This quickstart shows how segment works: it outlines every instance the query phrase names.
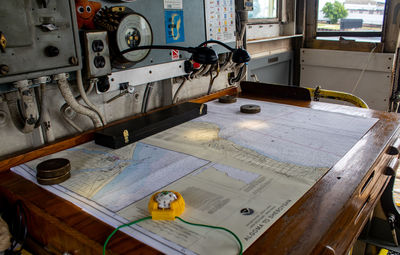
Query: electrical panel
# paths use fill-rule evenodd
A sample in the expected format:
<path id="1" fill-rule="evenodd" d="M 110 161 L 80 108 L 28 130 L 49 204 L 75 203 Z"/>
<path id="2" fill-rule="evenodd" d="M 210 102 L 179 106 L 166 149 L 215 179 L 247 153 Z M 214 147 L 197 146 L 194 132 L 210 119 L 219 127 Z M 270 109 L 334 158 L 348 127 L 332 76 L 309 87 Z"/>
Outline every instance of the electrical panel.
<path id="1" fill-rule="evenodd" d="M 81 54 L 76 22 L 75 5 L 73 0 L 0 0 L 0 43 L 1 47 L 0 56 L 0 84 L 20 80 L 36 78 L 41 76 L 73 71 L 77 70 L 81 68 Z"/>
<path id="2" fill-rule="evenodd" d="M 147 51 L 143 50 L 138 51 L 130 56 L 124 55 L 125 59 L 119 54 L 121 44 L 126 43 L 134 45 L 146 45 L 144 41 L 154 45 L 161 45 L 195 47 L 207 40 L 206 15 L 205 16 L 206 4 L 209 0 L 200 1 L 186 0 L 177 0 L 153 1 L 137 0 L 132 2 L 124 1 L 96 1 L 102 5 L 102 9 L 97 14 L 95 18 L 96 29 L 107 30 L 108 32 L 112 62 L 112 67 L 114 72 L 121 70 L 151 66 L 190 58 L 192 54 L 182 51 L 163 50 L 153 49 Z M 230 31 L 231 35 L 230 40 L 226 41 L 230 46 L 235 47 L 234 32 L 234 26 Z M 228 51 L 218 45 L 209 45 L 218 53 L 224 53 Z M 234 0 L 219 1 L 230 4 L 234 14 Z M 234 17 L 230 17 L 234 25 Z M 140 26 L 132 26 L 132 24 L 140 24 Z M 137 39 L 135 40 L 128 39 L 132 37 Z"/>
<path id="3" fill-rule="evenodd" d="M 203 1 L 182 0 L 182 5 L 178 6 L 164 6 L 164 1 L 154 1 L 136 0 L 138 1 L 128 2 L 119 1 L 119 3 L 112 3 L 109 1 L 96 1 L 101 3 L 103 10 L 115 10 L 114 15 L 126 17 L 130 19 L 124 23 L 138 23 L 144 20 L 149 24 L 153 45 L 196 46 L 206 40 L 205 31 L 204 5 Z M 117 58 L 119 61 L 113 63 L 114 71 L 126 69 L 142 67 L 165 63 L 181 59 L 189 58 L 192 54 L 180 51 L 177 55 L 173 55 L 171 50 L 162 50 L 152 49 L 147 52 L 142 51 L 146 56 L 142 59 L 138 58 L 130 64 L 124 62 L 118 54 L 118 43 L 127 37 L 122 36 L 134 32 L 127 26 L 123 27 L 124 24 L 115 24 L 103 18 L 101 11 L 96 15 L 100 17 L 100 26 L 97 25 L 99 29 L 109 26 L 117 26 L 115 31 L 109 31 L 110 50 L 113 59 Z M 179 31 L 179 38 L 176 40 L 170 40 L 170 32 L 175 29 L 177 35 Z M 143 35 L 148 34 L 149 29 L 140 30 L 140 40 L 148 40 Z M 119 7 L 121 7 L 121 15 L 115 14 Z M 183 8 L 181 9 L 169 9 L 169 7 L 174 8 Z M 121 22 L 119 16 L 117 22 Z M 131 59 L 135 60 L 134 55 Z M 179 29 L 177 26 L 179 21 Z M 109 30 L 115 29 L 111 27 Z M 144 46 L 144 43 L 139 44 Z"/>
<path id="4" fill-rule="evenodd" d="M 105 77 L 113 72 L 151 66 L 189 59 L 192 54 L 185 51 L 152 49 L 135 51 L 121 54 L 121 50 L 144 45 L 158 45 L 195 47 L 209 39 L 214 39 L 222 41 L 233 47 L 235 46 L 235 0 L 211 0 L 196 1 L 190 0 L 175 0 L 153 1 L 138 0 L 132 1 L 110 1 L 100 0 L 87 2 L 87 6 L 75 5 L 75 0 L 0 0 L 0 84 L 78 70 L 82 67 L 81 42 L 84 50 L 85 70 L 86 78 Z M 77 12 L 79 21 L 83 12 L 91 12 L 94 18 L 92 26 L 82 27 L 79 39 L 78 33 Z M 218 45 L 210 44 L 217 53 L 224 53 L 229 51 Z"/>

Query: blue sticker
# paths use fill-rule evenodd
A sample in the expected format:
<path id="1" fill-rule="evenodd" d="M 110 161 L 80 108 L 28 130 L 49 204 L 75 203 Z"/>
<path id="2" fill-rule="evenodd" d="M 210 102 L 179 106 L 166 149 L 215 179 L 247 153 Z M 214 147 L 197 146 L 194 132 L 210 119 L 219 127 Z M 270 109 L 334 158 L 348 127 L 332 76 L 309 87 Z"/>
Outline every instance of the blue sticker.
<path id="1" fill-rule="evenodd" d="M 185 41 L 184 26 L 183 10 L 166 10 L 165 13 L 165 22 L 166 42 L 167 44 L 172 43 L 183 42 Z"/>

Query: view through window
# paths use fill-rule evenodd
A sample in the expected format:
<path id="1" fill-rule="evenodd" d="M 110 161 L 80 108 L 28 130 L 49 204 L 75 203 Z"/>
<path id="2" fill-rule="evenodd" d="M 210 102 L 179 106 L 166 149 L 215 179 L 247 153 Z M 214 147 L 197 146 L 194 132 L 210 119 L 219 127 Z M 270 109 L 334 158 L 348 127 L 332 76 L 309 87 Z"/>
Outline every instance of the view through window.
<path id="1" fill-rule="evenodd" d="M 254 0 L 253 6 L 253 11 L 250 11 L 248 14 L 249 19 L 272 19 L 277 18 L 277 0 Z"/>
<path id="2" fill-rule="evenodd" d="M 319 0 L 319 6 L 317 30 L 317 36 L 326 36 L 338 39 L 341 34 L 336 32 L 343 32 L 344 39 L 352 39 L 360 41 L 368 41 L 379 42 L 382 29 L 385 5 L 385 1 L 379 0 Z M 354 33 L 356 32 L 370 32 L 368 33 Z M 325 39 L 319 37 L 316 39 Z"/>

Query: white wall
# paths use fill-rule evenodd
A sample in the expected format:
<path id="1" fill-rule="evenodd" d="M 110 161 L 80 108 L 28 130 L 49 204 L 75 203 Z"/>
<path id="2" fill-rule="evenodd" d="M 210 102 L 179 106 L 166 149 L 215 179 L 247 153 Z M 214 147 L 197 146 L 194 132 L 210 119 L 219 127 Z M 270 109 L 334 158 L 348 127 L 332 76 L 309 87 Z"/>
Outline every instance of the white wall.
<path id="1" fill-rule="evenodd" d="M 311 49 L 301 49 L 301 78 L 300 85 L 304 87 L 313 87 L 320 86 L 324 89 L 342 91 L 352 93 L 360 97 L 373 109 L 387 111 L 391 94 L 392 88 L 391 82 L 394 59 L 394 54 L 388 53 L 375 53 Z M 357 86 L 356 85 L 359 78 L 360 80 Z"/>

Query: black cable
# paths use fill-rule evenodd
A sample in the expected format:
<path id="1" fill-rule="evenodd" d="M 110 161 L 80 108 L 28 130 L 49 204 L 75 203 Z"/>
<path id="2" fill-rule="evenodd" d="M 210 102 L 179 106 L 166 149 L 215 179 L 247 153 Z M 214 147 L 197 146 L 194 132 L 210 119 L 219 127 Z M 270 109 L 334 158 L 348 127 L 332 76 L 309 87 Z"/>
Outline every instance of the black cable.
<path id="1" fill-rule="evenodd" d="M 153 86 L 152 88 L 152 83 L 147 83 L 144 94 L 142 104 L 142 113 L 146 113 L 147 111 L 148 103 L 148 99 L 149 99 Z"/>
<path id="2" fill-rule="evenodd" d="M 132 48 L 127 49 L 120 52 L 121 54 L 125 54 L 133 51 L 149 49 L 168 49 L 172 50 L 176 49 L 177 50 L 186 51 L 192 53 L 196 53 L 197 49 L 193 47 L 172 46 L 163 45 L 147 45 L 143 46 L 139 46 Z M 222 42 L 214 40 L 209 40 L 200 44 L 198 47 L 201 47 L 205 45 L 206 44 L 211 43 L 218 44 L 230 50 L 230 51 L 234 51 L 234 49 L 228 45 Z"/>
<path id="3" fill-rule="evenodd" d="M 39 115 L 35 125 L 35 128 L 37 128 L 41 125 L 42 113 L 42 107 L 44 98 L 41 92 L 43 91 L 42 86 L 46 86 L 44 84 L 40 84 L 40 86 L 34 88 L 36 100 L 38 103 L 38 109 Z"/>
<path id="4" fill-rule="evenodd" d="M 241 12 L 237 11 L 236 11 L 235 15 L 236 13 L 235 23 L 237 34 L 239 34 L 240 36 L 241 26 L 240 17 L 240 13 Z"/>
<path id="5" fill-rule="evenodd" d="M 141 109 L 141 113 L 144 113 L 144 107 L 146 100 L 146 95 L 147 97 L 149 83 L 148 82 L 145 88 L 145 90 L 143 96 L 142 104 Z"/>
<path id="6" fill-rule="evenodd" d="M 232 52 L 228 53 L 225 53 L 225 59 L 222 65 L 220 66 L 223 67 L 229 63 L 231 58 Z"/>
<path id="7" fill-rule="evenodd" d="M 176 103 L 176 101 L 178 94 L 185 84 L 187 80 L 186 76 L 183 81 L 178 88 L 173 97 L 172 103 L 174 103 L 172 104 Z"/>
<path id="8" fill-rule="evenodd" d="M 213 82 L 213 78 L 212 73 L 213 72 L 212 67 L 209 72 L 210 79 L 208 91 L 207 90 L 207 95 L 209 95 L 211 91 Z"/>
<path id="9" fill-rule="evenodd" d="M 196 51 L 196 49 L 192 47 L 173 46 L 155 45 L 148 45 L 144 46 L 139 46 L 132 48 L 127 49 L 120 52 L 122 55 L 130 52 L 138 50 L 153 49 L 165 49 L 186 51 L 191 53 L 195 53 Z"/>
<path id="10" fill-rule="evenodd" d="M 146 113 L 148 108 L 148 103 L 149 99 L 151 96 L 151 95 L 153 88 L 153 84 L 151 84 L 150 83 L 149 88 L 146 101 L 144 111 L 144 113 Z"/>
<path id="11" fill-rule="evenodd" d="M 200 44 L 197 48 L 191 47 L 174 46 L 160 45 L 151 45 L 139 46 L 132 48 L 127 49 L 120 52 L 121 54 L 125 54 L 133 51 L 149 49 L 168 49 L 172 50 L 176 49 L 177 50 L 186 51 L 192 53 L 196 53 L 197 49 L 198 48 L 210 43 L 218 44 L 226 48 L 231 51 L 234 51 L 234 49 L 228 45 L 222 42 L 214 40 L 209 40 Z"/>
<path id="12" fill-rule="evenodd" d="M 234 83 L 239 82 L 243 72 L 245 66 L 243 65 L 240 69 L 237 76 L 229 80 L 229 84 L 232 85 Z"/>
<path id="13" fill-rule="evenodd" d="M 9 229 L 12 236 L 11 247 L 5 251 L 5 255 L 19 254 L 23 248 L 28 233 L 27 226 L 27 218 L 24 206 L 21 200 L 17 200 L 13 208 L 10 212 L 8 223 L 9 221 Z M 20 244 L 20 249 L 16 251 L 13 250 Z"/>
<path id="14" fill-rule="evenodd" d="M 212 77 L 212 73 L 213 71 L 211 68 L 210 73 L 210 81 L 208 90 L 207 95 L 209 95 L 211 93 L 212 87 L 216 78 L 218 77 L 220 72 L 219 73 L 219 69 L 218 71 L 219 67 L 217 64 L 217 73 L 215 77 Z"/>
<path id="15" fill-rule="evenodd" d="M 210 40 L 206 41 L 200 44 L 198 47 L 201 47 L 207 44 L 211 43 L 218 44 L 226 48 L 232 52 L 235 50 L 236 49 L 234 49 L 228 45 L 222 42 L 215 40 Z"/>

